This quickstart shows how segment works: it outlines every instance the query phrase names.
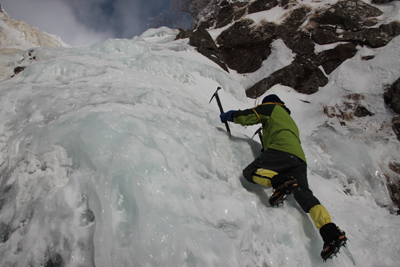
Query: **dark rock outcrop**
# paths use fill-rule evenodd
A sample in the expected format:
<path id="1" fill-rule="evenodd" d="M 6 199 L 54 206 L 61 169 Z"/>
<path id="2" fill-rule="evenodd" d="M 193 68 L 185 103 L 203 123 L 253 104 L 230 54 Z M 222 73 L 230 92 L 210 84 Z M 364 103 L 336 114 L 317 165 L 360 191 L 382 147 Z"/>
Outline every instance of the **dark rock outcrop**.
<path id="1" fill-rule="evenodd" d="M 256 25 L 253 20 L 249 19 L 245 19 L 237 22 L 228 29 L 222 32 L 218 37 L 216 41 L 221 47 L 232 48 L 241 46 L 252 47 L 254 44 L 270 42 L 273 40 L 273 33 L 264 30 L 264 27 L 260 25 Z"/>
<path id="2" fill-rule="evenodd" d="M 14 68 L 14 75 L 10 76 L 13 77 L 21 72 L 25 70 L 26 67 L 24 66 L 21 66 Z"/>
<path id="3" fill-rule="evenodd" d="M 396 36 L 400 34 L 400 22 L 393 22 L 389 24 L 384 24 L 379 27 L 369 28 L 377 24 L 377 17 L 383 14 L 383 12 L 377 8 L 367 4 L 360 0 L 349 0 L 347 1 L 340 1 L 329 9 L 321 16 L 317 16 L 311 19 L 314 22 L 318 24 L 318 25 L 312 33 L 313 39 L 316 43 L 321 45 L 344 41 L 355 42 L 363 45 L 367 45 L 375 48 L 384 46 Z"/>
<path id="4" fill-rule="evenodd" d="M 391 85 L 384 94 L 384 100 L 387 105 L 395 112 L 398 114 L 400 114 L 400 77 L 396 82 Z"/>
<path id="5" fill-rule="evenodd" d="M 61 254 L 49 250 L 49 251 L 46 252 L 44 263 L 40 266 L 51 267 L 64 267 L 65 265 L 64 259 L 62 258 Z"/>
<path id="6" fill-rule="evenodd" d="M 400 78 L 392 84 L 386 91 L 384 94 L 384 100 L 385 102 L 395 113 L 400 114 Z M 400 142 L 400 116 L 398 116 L 392 119 L 392 128 L 397 137 L 397 138 Z"/>
<path id="7" fill-rule="evenodd" d="M 345 44 L 339 45 L 332 49 L 328 50 L 326 50 L 318 54 L 316 59 L 314 60 L 315 64 L 319 66 L 320 65 L 323 67 L 326 74 L 330 74 L 332 72 L 341 64 L 346 60 L 353 57 L 356 53 L 357 51 L 356 46 L 357 45 L 352 43 L 349 43 Z"/>
<path id="8" fill-rule="evenodd" d="M 313 53 L 306 55 L 297 56 L 292 64 L 275 72 L 268 77 L 255 84 L 246 91 L 247 96 L 251 98 L 256 98 L 262 94 L 267 90 L 276 84 L 280 84 L 294 88 L 298 92 L 306 94 L 311 94 L 317 92 L 319 87 L 325 86 L 328 82 L 328 79 L 318 66 L 321 66 L 324 68 L 325 73 L 329 74 L 341 64 L 345 60 L 354 56 L 356 52 L 356 45 L 351 43 L 339 45 L 332 49 L 324 51 L 317 55 Z"/>
<path id="9" fill-rule="evenodd" d="M 220 45 L 220 49 L 222 56 L 225 60 L 226 63 L 230 68 L 235 70 L 239 73 L 253 72 L 260 68 L 263 60 L 267 59 L 271 52 L 269 47 L 274 38 L 270 31 L 265 31 L 264 27 L 260 25 L 255 25 L 254 21 L 250 19 L 246 19 L 235 23 L 233 26 L 220 34 L 216 41 Z"/>
<path id="10" fill-rule="evenodd" d="M 218 10 L 212 17 L 205 21 L 201 21 L 196 27 L 196 29 L 207 29 L 212 27 L 217 28 L 221 28 L 226 26 L 231 23 L 240 19 L 247 13 L 247 8 L 248 2 L 236 2 L 230 3 L 226 1 L 222 1 L 216 8 Z"/>
<path id="11" fill-rule="evenodd" d="M 397 0 L 372 0 L 372 3 L 377 4 L 382 4 L 392 2 Z"/>
<path id="12" fill-rule="evenodd" d="M 207 48 L 215 50 L 218 50 L 218 48 L 208 31 L 204 30 L 197 30 L 193 32 L 189 38 L 189 43 L 190 45 L 198 48 L 201 47 Z"/>
<path id="13" fill-rule="evenodd" d="M 360 105 L 358 106 L 357 106 L 355 111 L 354 112 L 354 116 L 359 117 L 373 116 L 374 114 L 367 109 L 366 107 Z"/>
<path id="14" fill-rule="evenodd" d="M 276 25 L 272 23 L 256 24 L 250 19 L 241 20 L 235 23 L 229 28 L 220 34 L 216 41 L 220 48 L 223 57 L 229 68 L 236 70 L 239 73 L 246 73 L 253 72 L 260 68 L 264 60 L 271 54 L 270 45 L 275 39 L 282 38 L 293 51 L 299 54 L 311 53 L 314 49 L 314 45 L 311 39 L 306 35 L 301 32 L 295 34 L 299 27 L 303 24 L 307 17 L 306 16 L 309 11 L 307 8 L 300 8 L 292 11 L 291 13 L 282 25 Z M 252 3 L 258 3 L 259 1 Z"/>
<path id="15" fill-rule="evenodd" d="M 278 83 L 292 87 L 302 93 L 310 94 L 318 91 L 319 87 L 326 85 L 329 75 L 346 60 L 353 57 L 357 51 L 356 47 L 365 45 L 375 48 L 387 45 L 392 39 L 400 34 L 400 22 L 396 21 L 378 26 L 378 19 L 383 13 L 380 9 L 361 0 L 341 0 L 327 9 L 315 11 L 297 1 L 291 0 L 258 0 L 250 2 L 221 2 L 217 11 L 209 20 L 199 24 L 197 29 L 218 28 L 233 24 L 221 33 L 216 40 L 218 48 L 213 47 L 206 51 L 198 50 L 205 55 L 211 49 L 213 53 L 210 57 L 217 57 L 220 62 L 239 73 L 250 73 L 256 71 L 262 66 L 262 62 L 270 56 L 271 52 L 270 44 L 279 38 L 297 55 L 292 64 L 277 71 L 246 90 L 247 97 L 257 98 L 272 86 Z M 246 15 L 271 9 L 280 6 L 288 10 L 285 20 L 279 24 L 263 21 L 257 24 L 251 19 L 245 17 Z M 348 42 L 335 47 L 335 48 L 315 54 L 315 44 L 323 45 L 337 43 L 339 42 Z M 385 0 L 379 1 L 372 1 L 380 4 L 390 2 Z M 373 56 L 362 58 L 369 61 Z"/>
<path id="16" fill-rule="evenodd" d="M 340 28 L 349 31 L 359 31 L 366 27 L 370 27 L 377 24 L 376 16 L 377 17 L 383 14 L 383 12 L 377 8 L 370 5 L 360 0 L 347 0 L 345 1 L 340 1 L 327 10 L 327 11 L 320 16 L 315 16 L 312 20 L 316 22 L 320 25 L 335 25 Z"/>
<path id="17" fill-rule="evenodd" d="M 223 58 L 222 58 L 218 48 L 210 35 L 207 30 L 202 30 L 200 29 L 193 32 L 189 39 L 189 44 L 195 47 L 197 47 L 197 51 L 217 64 L 222 68 L 227 71 L 229 72 L 229 71 L 225 63 Z"/>
<path id="18" fill-rule="evenodd" d="M 190 38 L 193 34 L 193 31 L 192 30 L 188 30 L 178 29 L 180 31 L 178 35 L 176 36 L 175 40 L 182 39 Z"/>
<path id="19" fill-rule="evenodd" d="M 393 118 L 392 121 L 392 128 L 397 137 L 397 138 L 400 142 L 400 116 Z"/>
<path id="20" fill-rule="evenodd" d="M 375 58 L 375 56 L 374 55 L 371 55 L 367 56 L 363 56 L 361 59 L 365 61 L 371 60 Z"/>
<path id="21" fill-rule="evenodd" d="M 312 37 L 315 42 L 320 45 L 329 44 L 342 41 L 347 41 L 369 46 L 375 48 L 384 46 L 396 36 L 400 34 L 400 22 L 393 22 L 389 24 L 385 24 L 378 27 L 374 27 L 378 22 L 376 18 L 384 13 L 377 8 L 367 4 L 360 0 L 349 0 L 347 1 L 340 1 L 325 12 L 323 15 L 312 18 L 312 21 L 318 24 L 312 33 Z"/>
<path id="22" fill-rule="evenodd" d="M 289 15 L 282 24 L 278 25 L 276 31 L 277 36 L 282 37 L 290 38 L 297 31 L 298 31 L 300 26 L 305 22 L 307 18 L 307 14 L 311 11 L 311 9 L 306 7 L 301 7 L 296 9 L 295 9 L 290 12 Z"/>
<path id="23" fill-rule="evenodd" d="M 3 223 L 0 223 L 0 244 L 6 243 L 9 238 L 11 234 L 11 230 L 9 226 Z"/>
<path id="24" fill-rule="evenodd" d="M 324 52 L 318 55 L 314 54 L 314 41 L 311 34 L 299 29 L 306 19 L 310 9 L 306 7 L 301 7 L 292 11 L 281 25 L 276 25 L 272 23 L 256 24 L 250 19 L 241 20 L 235 23 L 218 37 L 216 41 L 220 48 L 221 54 L 229 68 L 236 70 L 239 73 L 247 73 L 256 71 L 262 66 L 262 62 L 271 54 L 270 45 L 276 39 L 281 38 L 284 42 L 297 56 L 298 60 L 293 63 L 294 65 L 278 71 L 247 90 L 248 97 L 256 97 L 264 92 L 274 85 L 278 83 L 293 87 L 297 90 L 308 94 L 316 92 L 320 86 L 324 86 L 327 82 L 327 77 L 319 70 L 318 66 L 322 66 L 327 74 L 331 73 L 335 69 L 345 60 L 355 55 L 356 51 L 356 44 L 347 44 Z M 277 6 L 279 1 L 255 1 L 249 6 L 257 6 L 264 10 Z M 307 62 L 308 57 L 312 63 L 303 64 L 300 62 Z M 280 77 L 286 77 L 283 82 Z"/>
<path id="25" fill-rule="evenodd" d="M 384 24 L 377 28 L 367 28 L 356 32 L 352 31 L 341 31 L 337 32 L 336 30 L 328 29 L 325 27 L 319 27 L 313 31 L 312 37 L 315 42 L 316 43 L 321 45 L 344 41 L 349 41 L 361 44 L 362 45 L 367 45 L 373 48 L 376 48 L 384 46 L 392 40 L 392 39 L 400 34 L 400 22 L 395 21 L 388 24 Z"/>
<path id="26" fill-rule="evenodd" d="M 16 67 L 14 70 L 14 75 L 15 75 L 23 71 L 23 69 L 24 71 L 26 67 L 22 66 L 20 67 Z"/>
<path id="27" fill-rule="evenodd" d="M 236 3 L 227 5 L 222 8 L 218 14 L 216 18 L 216 24 L 215 28 L 220 28 L 224 27 L 234 21 L 238 20 L 244 16 L 246 12 L 246 8 L 242 8 L 247 4 L 242 2 L 238 2 Z"/>
<path id="28" fill-rule="evenodd" d="M 278 5 L 278 0 L 256 0 L 258 1 L 251 2 L 248 7 L 248 13 L 250 14 L 262 11 L 269 10 Z"/>
<path id="29" fill-rule="evenodd" d="M 394 175 L 393 174 L 389 175 L 386 174 L 387 180 L 387 185 L 393 202 L 399 209 L 397 212 L 397 215 L 400 215 L 400 182 L 399 176 L 400 172 L 400 163 L 396 162 L 390 162 L 389 165 L 390 170 L 393 171 Z"/>
<path id="30" fill-rule="evenodd" d="M 314 41 L 311 39 L 311 35 L 303 31 L 296 31 L 298 32 L 294 32 L 291 36 L 281 36 L 281 37 L 284 41 L 285 45 L 298 55 L 305 55 L 312 54 L 314 53 L 315 45 Z"/>
<path id="31" fill-rule="evenodd" d="M 267 90 L 276 84 L 280 84 L 294 88 L 298 92 L 306 94 L 311 94 L 317 92 L 319 87 L 325 86 L 328 82 L 328 79 L 322 72 L 318 67 L 311 62 L 302 62 L 299 60 L 295 60 L 292 64 L 277 71 L 272 74 L 268 77 L 262 80 L 254 85 L 246 91 L 247 96 L 251 98 L 256 98 L 263 94 Z"/>
<path id="32" fill-rule="evenodd" d="M 350 0 L 348 1 L 340 1 L 321 15 L 312 19 L 310 23 L 315 23 L 316 27 L 308 32 L 303 31 L 300 27 L 303 23 L 308 10 L 303 8 L 299 9 L 290 16 L 295 19 L 288 18 L 283 24 L 276 27 L 275 32 L 280 33 L 285 32 L 283 36 L 275 33 L 276 38 L 282 38 L 287 46 L 297 55 L 297 59 L 303 56 L 303 62 L 312 61 L 315 67 L 305 67 L 301 68 L 298 64 L 298 59 L 293 62 L 294 66 L 287 67 L 272 74 L 268 77 L 246 90 L 247 96 L 252 97 L 257 97 L 262 94 L 272 86 L 278 83 L 295 88 L 298 92 L 311 93 L 318 91 L 318 87 L 323 86 L 327 83 L 327 79 L 322 72 L 320 72 L 315 68 L 321 65 L 327 75 L 333 72 L 341 63 L 355 55 L 357 45 L 367 45 L 374 48 L 384 46 L 396 36 L 400 34 L 400 22 L 394 22 L 375 28 L 367 28 L 377 24 L 376 17 L 382 15 L 382 11 L 359 0 Z M 324 51 L 317 55 L 314 52 L 314 42 L 321 45 L 335 43 L 345 41 L 349 42 L 348 44 L 340 45 L 333 49 Z M 279 81 L 279 77 L 285 74 L 293 76 L 301 76 L 308 73 L 306 77 L 289 78 L 289 80 Z M 300 81 L 293 85 L 294 80 Z M 292 25 L 293 21 L 298 23 Z"/>
<path id="33" fill-rule="evenodd" d="M 400 174 L 400 163 L 394 162 L 390 162 L 389 164 L 389 168 L 394 172 L 398 174 Z"/>

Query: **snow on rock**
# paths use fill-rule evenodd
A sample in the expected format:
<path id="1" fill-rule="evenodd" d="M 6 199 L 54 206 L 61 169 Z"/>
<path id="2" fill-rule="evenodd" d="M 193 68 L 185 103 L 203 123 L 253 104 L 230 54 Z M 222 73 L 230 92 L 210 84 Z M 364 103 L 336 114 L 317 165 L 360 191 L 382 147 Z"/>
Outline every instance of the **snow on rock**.
<path id="1" fill-rule="evenodd" d="M 0 12 L 0 48 L 15 48 L 25 50 L 33 47 L 44 46 L 53 47 L 57 47 L 68 46 L 58 36 L 50 34 L 45 33 L 41 31 L 37 28 L 29 25 L 23 21 L 19 21 L 15 20 L 11 17 L 1 7 Z"/>
<path id="2" fill-rule="evenodd" d="M 45 33 L 41 31 L 37 28 L 29 25 L 23 21 L 18 21 L 9 16 L 5 10 L 0 6 L 0 82 L 9 78 L 14 74 L 14 68 L 18 67 L 25 60 L 28 56 L 23 55 L 22 51 L 38 47 L 70 47 L 69 45 L 63 42 L 59 36 Z"/>

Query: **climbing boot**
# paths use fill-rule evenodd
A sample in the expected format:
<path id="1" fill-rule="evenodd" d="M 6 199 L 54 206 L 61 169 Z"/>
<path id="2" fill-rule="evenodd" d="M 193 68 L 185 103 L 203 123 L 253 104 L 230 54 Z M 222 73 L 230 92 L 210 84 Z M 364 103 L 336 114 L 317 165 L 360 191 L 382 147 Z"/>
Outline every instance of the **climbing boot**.
<path id="1" fill-rule="evenodd" d="M 294 190 L 297 190 L 298 186 L 297 180 L 296 179 L 292 179 L 283 184 L 279 186 L 274 190 L 272 195 L 269 199 L 269 202 L 271 206 L 277 206 L 285 200 L 289 195 L 293 193 Z"/>
<path id="2" fill-rule="evenodd" d="M 347 240 L 346 233 L 343 231 L 333 223 L 329 223 L 329 224 L 323 226 L 320 230 L 321 235 L 324 241 L 324 245 L 321 254 L 322 259 L 325 261 L 328 259 L 333 258 L 339 251 L 342 246 L 346 247 Z"/>

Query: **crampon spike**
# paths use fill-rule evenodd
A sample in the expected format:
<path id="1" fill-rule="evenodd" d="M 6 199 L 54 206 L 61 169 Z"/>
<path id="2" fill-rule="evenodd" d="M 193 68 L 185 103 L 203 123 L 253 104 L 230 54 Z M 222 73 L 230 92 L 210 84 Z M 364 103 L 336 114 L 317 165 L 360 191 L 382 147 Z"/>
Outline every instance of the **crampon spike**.
<path id="1" fill-rule="evenodd" d="M 344 238 L 340 240 L 337 242 L 335 247 L 333 251 L 328 255 L 324 258 L 323 259 L 324 263 L 325 262 L 329 259 L 333 258 L 334 257 L 339 257 L 336 255 L 340 253 L 340 249 L 342 246 L 346 247 L 348 239 L 346 238 L 348 237 L 344 237 Z"/>
<path id="2" fill-rule="evenodd" d="M 280 199 L 276 200 L 273 204 L 272 202 L 271 205 L 272 207 L 277 206 L 278 208 L 279 204 L 283 204 L 283 202 L 287 199 L 288 195 L 283 195 Z"/>
<path id="3" fill-rule="evenodd" d="M 281 203 L 282 203 L 286 200 L 288 196 L 292 194 L 294 190 L 297 190 L 298 185 L 295 179 L 287 182 L 276 189 L 271 197 L 270 196 L 269 202 L 272 207 L 277 206 Z"/>

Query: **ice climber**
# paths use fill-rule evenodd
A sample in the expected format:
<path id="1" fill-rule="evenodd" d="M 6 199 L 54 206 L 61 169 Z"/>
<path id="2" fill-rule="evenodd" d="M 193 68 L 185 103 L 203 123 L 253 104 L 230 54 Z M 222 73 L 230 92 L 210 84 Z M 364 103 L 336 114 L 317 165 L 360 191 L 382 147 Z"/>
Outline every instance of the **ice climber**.
<path id="1" fill-rule="evenodd" d="M 339 250 L 341 246 L 346 244 L 347 239 L 345 233 L 331 221 L 330 215 L 325 208 L 313 194 L 308 185 L 307 174 L 307 165 L 305 155 L 302 148 L 300 140 L 298 127 L 290 115 L 290 110 L 286 107 L 284 102 L 275 94 L 267 95 L 263 100 L 262 104 L 250 109 L 242 110 L 231 110 L 220 115 L 221 122 L 225 122 L 230 121 L 243 126 L 247 125 L 262 124 L 262 136 L 263 151 L 261 155 L 257 158 L 243 170 L 243 175 L 247 181 L 270 187 L 273 186 L 273 193 L 269 200 L 271 206 L 277 205 L 285 200 L 287 196 L 293 193 L 294 197 L 304 212 L 309 213 L 315 225 L 319 230 L 324 243 L 321 257 L 325 260 L 334 256 Z"/>

